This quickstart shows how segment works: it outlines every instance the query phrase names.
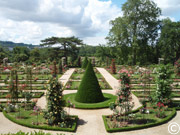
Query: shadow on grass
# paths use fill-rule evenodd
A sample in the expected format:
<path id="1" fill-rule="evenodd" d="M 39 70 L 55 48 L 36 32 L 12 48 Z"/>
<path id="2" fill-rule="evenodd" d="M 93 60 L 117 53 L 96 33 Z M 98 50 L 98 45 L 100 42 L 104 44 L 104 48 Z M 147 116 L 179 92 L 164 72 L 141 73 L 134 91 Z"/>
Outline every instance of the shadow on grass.
<path id="1" fill-rule="evenodd" d="M 158 122 L 156 120 L 152 119 L 133 119 L 135 120 L 130 120 L 129 119 L 128 124 L 135 124 L 140 125 L 145 124 Z"/>
<path id="2" fill-rule="evenodd" d="M 112 98 L 106 97 L 105 96 L 103 102 L 111 99 Z"/>

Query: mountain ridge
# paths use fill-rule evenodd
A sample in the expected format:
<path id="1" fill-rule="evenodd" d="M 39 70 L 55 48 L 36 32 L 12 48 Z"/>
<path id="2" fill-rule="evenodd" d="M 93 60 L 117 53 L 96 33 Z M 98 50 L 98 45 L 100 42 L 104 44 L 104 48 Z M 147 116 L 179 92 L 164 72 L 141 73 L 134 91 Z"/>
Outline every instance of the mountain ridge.
<path id="1" fill-rule="evenodd" d="M 13 48 L 17 46 L 25 47 L 32 48 L 39 47 L 39 45 L 28 44 L 24 43 L 17 43 L 10 41 L 1 41 L 0 39 L 0 46 L 11 48 Z"/>

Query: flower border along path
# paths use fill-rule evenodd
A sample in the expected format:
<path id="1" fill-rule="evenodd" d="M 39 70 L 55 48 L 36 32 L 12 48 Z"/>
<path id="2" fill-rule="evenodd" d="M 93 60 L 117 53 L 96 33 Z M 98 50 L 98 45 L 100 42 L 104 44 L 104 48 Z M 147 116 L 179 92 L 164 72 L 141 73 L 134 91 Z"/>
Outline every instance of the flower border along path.
<path id="1" fill-rule="evenodd" d="M 118 80 L 113 77 L 110 73 L 103 68 L 97 68 L 97 69 L 102 75 L 109 84 L 113 89 L 113 92 L 112 93 L 110 92 L 112 94 L 116 94 L 116 90 L 117 90 L 119 86 L 120 88 L 120 84 Z M 132 103 L 133 101 L 135 105 L 133 109 L 136 109 L 142 106 L 139 101 L 137 97 L 133 94 L 132 95 Z"/>
<path id="2" fill-rule="evenodd" d="M 26 132 L 30 132 L 37 131 L 37 132 L 41 129 L 34 129 L 22 126 L 12 122 L 6 118 L 5 117 L 1 111 L 0 113 L 0 118 L 1 122 L 0 127 L 0 134 L 11 133 L 15 133 L 21 130 L 21 131 Z M 74 69 L 70 69 L 65 72 L 64 75 L 59 78 L 60 81 L 65 85 L 74 71 L 76 69 L 72 68 Z M 41 97 L 38 101 L 37 105 L 40 106 L 41 106 L 42 109 L 45 108 L 46 104 L 46 97 L 45 96 Z M 72 135 L 72 133 L 65 132 L 61 131 L 52 131 L 42 130 L 43 132 L 48 133 L 57 134 L 57 133 L 61 134 L 59 133 L 64 133 L 66 135 Z"/>
<path id="3" fill-rule="evenodd" d="M 69 114 L 74 115 L 78 115 L 79 119 L 79 125 L 76 133 L 79 135 L 105 135 L 107 134 L 102 117 L 102 115 L 108 115 L 112 114 L 112 111 L 108 108 L 106 109 L 99 109 L 93 110 L 77 109 L 73 109 L 69 110 L 72 112 Z M 115 95 L 117 89 L 119 85 L 119 83 L 117 79 L 116 79 L 109 73 L 103 68 L 97 68 L 98 70 L 106 80 L 113 89 L 114 90 L 104 91 L 102 92 L 107 93 Z M 136 109 L 141 106 L 138 99 L 134 96 L 135 107 L 134 108 Z"/>
<path id="4" fill-rule="evenodd" d="M 65 135 L 112 135 L 141 135 L 139 134 L 148 135 L 169 135 L 168 128 L 169 123 L 174 122 L 176 122 L 180 124 L 180 112 L 177 112 L 177 114 L 174 119 L 170 121 L 166 124 L 164 124 L 160 126 L 155 127 L 141 130 L 128 132 L 107 133 L 105 129 L 104 124 L 102 117 L 102 115 L 108 115 L 112 114 L 112 112 L 109 108 L 107 109 L 88 110 L 76 109 L 71 109 L 70 112 L 71 115 L 79 115 L 77 116 L 81 119 L 78 122 L 78 127 L 76 133 L 61 132 L 53 131 L 44 131 L 45 133 L 49 132 L 54 134 L 59 133 L 65 133 Z M 10 132 L 15 133 L 19 131 L 20 130 L 26 132 L 30 132 L 36 130 L 34 129 L 33 129 L 21 126 L 14 123 L 5 118 L 1 112 L 0 114 L 0 118 L 1 122 L 0 127 L 0 134 L 3 133 L 8 133 Z M 104 77 L 109 84 L 110 84 L 113 89 L 113 90 L 108 91 L 104 91 L 104 93 L 116 94 L 116 89 L 118 86 L 118 80 L 116 79 L 109 73 L 103 68 L 98 68 L 100 72 Z M 68 93 L 72 93 L 72 89 L 71 91 L 66 90 L 65 89 L 64 94 Z M 138 102 L 135 102 L 135 106 L 139 106 L 141 104 Z M 137 98 L 132 98 L 136 101 Z M 75 92 L 77 91 L 73 91 L 73 93 Z M 38 130 L 37 130 L 35 131 L 40 131 Z"/>
<path id="5" fill-rule="evenodd" d="M 75 68 L 72 68 L 68 70 L 58 79 L 63 85 L 64 87 L 75 70 Z M 44 96 L 39 99 L 38 100 L 37 104 L 39 107 L 40 105 L 42 109 L 45 109 L 46 105 L 46 96 Z"/>

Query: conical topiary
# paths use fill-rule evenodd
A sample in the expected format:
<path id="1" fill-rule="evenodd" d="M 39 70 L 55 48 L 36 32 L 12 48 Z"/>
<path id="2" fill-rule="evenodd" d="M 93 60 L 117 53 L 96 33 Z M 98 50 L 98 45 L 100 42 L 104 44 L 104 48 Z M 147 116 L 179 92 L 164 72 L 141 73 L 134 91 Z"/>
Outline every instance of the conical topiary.
<path id="1" fill-rule="evenodd" d="M 82 103 L 97 103 L 103 101 L 104 101 L 104 97 L 102 93 L 101 89 L 96 76 L 94 72 L 93 68 L 90 62 L 89 61 L 85 72 L 80 85 L 78 89 L 78 92 L 76 93 L 75 100 Z"/>
<path id="2" fill-rule="evenodd" d="M 88 64 L 88 58 L 86 56 L 83 62 L 82 67 L 83 69 L 87 69 L 86 68 Z"/>

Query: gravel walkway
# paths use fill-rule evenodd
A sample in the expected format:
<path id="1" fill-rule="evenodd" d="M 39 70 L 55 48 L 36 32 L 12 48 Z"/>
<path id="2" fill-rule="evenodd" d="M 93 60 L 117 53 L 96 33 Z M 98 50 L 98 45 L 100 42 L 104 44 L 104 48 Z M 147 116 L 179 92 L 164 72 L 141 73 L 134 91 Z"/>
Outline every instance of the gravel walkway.
<path id="1" fill-rule="evenodd" d="M 72 68 L 68 70 L 59 78 L 59 80 L 63 85 L 64 87 L 75 70 L 75 68 Z M 39 99 L 38 98 L 37 106 L 39 106 L 43 109 L 47 108 L 46 107 L 46 94 L 43 96 Z"/>
<path id="2" fill-rule="evenodd" d="M 73 135 L 109 135 L 107 134 L 114 135 L 169 135 L 167 128 L 169 123 L 159 126 L 152 128 L 141 130 L 126 132 L 112 133 L 108 133 L 106 132 L 102 118 L 102 115 L 107 115 L 112 114 L 112 110 L 111 112 L 110 109 L 104 109 L 90 110 L 74 109 L 70 109 L 70 114 L 74 115 L 78 115 L 80 120 L 79 119 L 77 131 L 76 133 L 61 132 L 53 131 L 44 131 L 46 132 L 50 132 L 54 134 L 57 133 L 64 133 L 68 135 L 70 134 Z M 20 130 L 26 132 L 34 131 L 34 129 L 27 128 L 22 126 L 20 126 L 10 121 L 4 117 L 2 113 L 0 113 L 0 118 L 1 122 L 0 127 L 0 133 L 6 133 L 10 132 L 14 133 L 19 131 Z M 117 80 L 109 73 L 103 68 L 97 68 L 99 72 L 103 75 L 106 80 L 110 85 L 113 89 L 113 90 L 106 91 L 108 90 L 102 91 L 104 92 L 114 94 L 119 86 L 118 80 Z M 177 112 L 178 115 L 172 120 L 169 122 L 176 122 L 180 124 L 180 112 Z M 139 107 L 141 105 L 140 104 L 137 98 L 133 94 L 133 100 L 135 103 L 135 108 Z M 77 91 L 73 90 L 66 90 L 65 89 L 64 94 L 74 93 Z M 64 82 L 64 84 L 67 83 L 66 77 L 62 76 L 60 80 Z M 46 100 L 43 100 L 38 104 L 43 107 L 42 104 L 45 104 Z M 74 72 L 68 70 L 66 73 L 66 76 L 71 76 L 70 74 L 68 75 L 67 72 L 73 74 L 72 73 Z M 69 112 L 68 108 L 65 109 Z"/>
<path id="3" fill-rule="evenodd" d="M 113 92 L 111 93 L 115 94 L 117 90 L 120 86 L 119 84 L 120 84 L 118 80 L 113 77 L 108 71 L 103 68 L 97 68 L 97 69 L 102 75 L 109 84 L 113 89 Z M 136 103 L 135 104 L 135 105 L 133 109 L 135 109 L 141 106 L 141 105 L 137 97 L 133 94 L 132 95 L 132 102 Z"/>

